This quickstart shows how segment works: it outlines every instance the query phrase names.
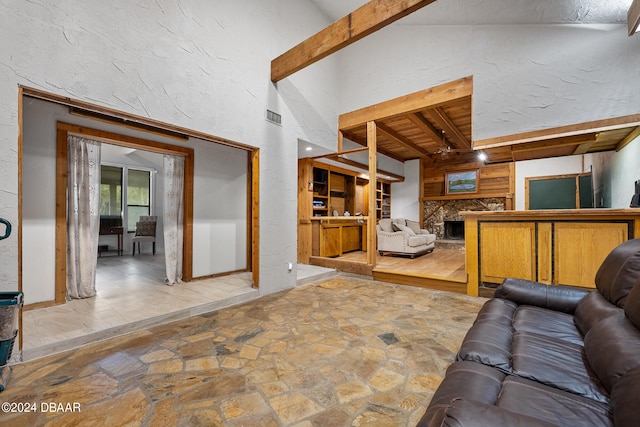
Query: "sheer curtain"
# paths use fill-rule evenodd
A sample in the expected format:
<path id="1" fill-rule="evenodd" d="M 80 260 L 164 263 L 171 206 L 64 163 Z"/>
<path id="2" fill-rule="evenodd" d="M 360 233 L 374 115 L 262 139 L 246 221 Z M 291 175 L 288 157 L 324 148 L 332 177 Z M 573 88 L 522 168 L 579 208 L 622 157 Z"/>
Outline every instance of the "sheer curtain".
<path id="1" fill-rule="evenodd" d="M 167 284 L 171 285 L 182 282 L 182 275 L 183 235 L 183 205 L 184 183 L 184 156 L 164 155 L 164 217 L 163 215 L 164 233 L 165 260 L 166 266 Z"/>
<path id="2" fill-rule="evenodd" d="M 67 300 L 93 297 L 96 293 L 95 285 L 97 261 L 97 250 L 99 235 L 100 180 L 100 142 L 77 136 L 69 135 L 67 140 L 68 146 L 68 182 L 67 237 Z"/>

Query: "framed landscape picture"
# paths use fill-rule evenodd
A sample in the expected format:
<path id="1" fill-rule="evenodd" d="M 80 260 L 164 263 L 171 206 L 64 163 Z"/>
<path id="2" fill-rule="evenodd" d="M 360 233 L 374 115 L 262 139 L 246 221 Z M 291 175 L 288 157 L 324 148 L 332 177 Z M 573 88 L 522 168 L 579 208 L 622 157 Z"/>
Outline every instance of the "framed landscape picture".
<path id="1" fill-rule="evenodd" d="M 446 194 L 476 193 L 478 189 L 478 170 L 474 170 L 470 171 L 445 173 Z"/>

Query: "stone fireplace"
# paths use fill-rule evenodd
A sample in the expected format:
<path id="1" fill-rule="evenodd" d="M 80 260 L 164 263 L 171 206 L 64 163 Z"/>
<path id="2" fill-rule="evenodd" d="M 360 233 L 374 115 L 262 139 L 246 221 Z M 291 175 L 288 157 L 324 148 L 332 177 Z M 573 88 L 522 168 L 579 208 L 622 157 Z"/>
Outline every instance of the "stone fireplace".
<path id="1" fill-rule="evenodd" d="M 423 206 L 424 212 L 424 222 L 423 227 L 427 230 L 436 235 L 436 244 L 440 241 L 460 244 L 464 245 L 464 218 L 460 214 L 461 211 L 501 211 L 505 210 L 506 198 L 479 198 L 477 199 L 441 200 L 425 201 Z"/>
<path id="2" fill-rule="evenodd" d="M 464 240 L 464 221 L 452 221 L 444 220 L 444 227 L 443 240 Z"/>

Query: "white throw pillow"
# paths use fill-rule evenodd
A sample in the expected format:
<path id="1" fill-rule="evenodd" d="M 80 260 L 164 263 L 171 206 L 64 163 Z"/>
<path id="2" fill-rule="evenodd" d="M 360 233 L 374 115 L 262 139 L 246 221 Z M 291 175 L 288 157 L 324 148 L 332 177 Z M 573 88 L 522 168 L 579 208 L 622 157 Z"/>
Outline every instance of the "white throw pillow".
<path id="1" fill-rule="evenodd" d="M 413 236 L 417 234 L 409 227 L 405 225 L 399 224 L 395 224 L 400 230 L 406 232 L 409 236 Z"/>
<path id="2" fill-rule="evenodd" d="M 391 233 L 391 232 L 395 231 L 393 229 L 392 223 L 390 219 L 381 219 L 379 222 L 380 227 L 382 231 Z"/>
<path id="3" fill-rule="evenodd" d="M 421 233 L 420 225 L 419 223 L 415 221 L 408 220 L 407 219 L 406 224 L 416 235 Z"/>

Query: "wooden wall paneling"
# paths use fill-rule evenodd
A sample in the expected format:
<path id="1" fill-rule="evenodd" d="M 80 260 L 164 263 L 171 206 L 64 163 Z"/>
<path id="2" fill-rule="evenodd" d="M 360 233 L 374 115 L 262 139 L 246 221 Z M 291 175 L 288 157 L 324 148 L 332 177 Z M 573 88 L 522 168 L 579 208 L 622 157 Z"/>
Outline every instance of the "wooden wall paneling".
<path id="1" fill-rule="evenodd" d="M 481 282 L 500 283 L 506 278 L 510 277 L 531 280 L 536 280 L 536 267 L 535 222 L 509 223 L 495 223 L 488 222 L 480 224 L 480 262 Z"/>
<path id="2" fill-rule="evenodd" d="M 542 222 L 537 225 L 538 229 L 537 238 L 537 261 L 538 265 L 537 270 L 537 281 L 542 283 L 549 284 L 553 283 L 553 262 L 552 253 L 553 255 L 552 246 L 552 223 L 548 222 Z"/>
<path id="3" fill-rule="evenodd" d="M 439 164 L 429 165 L 423 162 L 423 171 L 422 175 L 423 179 L 422 187 L 423 195 L 422 200 L 429 198 L 433 199 L 435 198 L 444 200 L 449 199 L 471 198 L 504 197 L 513 194 L 515 186 L 514 169 L 511 164 L 494 164 L 486 165 L 481 162 L 477 162 L 461 165 L 453 165 L 448 162 L 443 162 Z M 463 171 L 474 169 L 479 169 L 478 192 L 466 195 L 447 195 L 445 189 L 445 174 L 449 172 Z"/>
<path id="4" fill-rule="evenodd" d="M 560 285 L 570 285 L 591 288 L 595 288 L 595 275 L 604 258 L 617 246 L 627 240 L 629 230 L 627 223 L 556 223 L 554 234 L 554 270 L 554 283 Z M 575 262 L 575 257 L 580 257 L 581 262 Z"/>

